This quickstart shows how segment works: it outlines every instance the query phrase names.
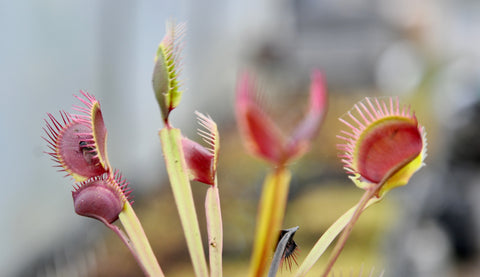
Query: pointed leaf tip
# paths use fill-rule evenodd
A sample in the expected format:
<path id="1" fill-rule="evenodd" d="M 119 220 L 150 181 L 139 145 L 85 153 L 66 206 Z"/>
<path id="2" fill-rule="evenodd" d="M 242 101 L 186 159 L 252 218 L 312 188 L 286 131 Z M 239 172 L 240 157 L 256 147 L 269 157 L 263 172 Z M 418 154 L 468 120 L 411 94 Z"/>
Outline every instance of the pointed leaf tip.
<path id="1" fill-rule="evenodd" d="M 183 44 L 182 40 L 185 33 L 185 24 L 181 24 L 175 25 L 173 21 L 168 21 L 166 29 L 166 34 L 159 45 L 155 59 L 155 64 L 152 79 L 152 84 L 156 98 L 161 110 L 164 121 L 168 124 L 168 117 L 170 112 L 177 107 L 180 101 L 182 93 L 180 89 L 181 82 L 178 79 L 181 69 L 181 52 L 183 48 Z"/>
<path id="2" fill-rule="evenodd" d="M 257 100 L 257 91 L 255 87 L 253 78 L 246 72 L 241 75 L 237 85 L 236 108 L 237 120 L 240 132 L 244 140 L 248 150 L 255 155 L 277 165 L 291 161 L 299 157 L 307 151 L 313 138 L 317 135 L 326 112 L 327 100 L 327 94 L 323 75 L 318 69 L 312 72 L 310 91 L 310 100 L 307 112 L 303 119 L 298 126 L 293 132 L 288 140 L 260 105 Z"/>
<path id="3" fill-rule="evenodd" d="M 216 170 L 219 147 L 219 136 L 216 124 L 210 117 L 197 112 L 195 112 L 198 118 L 199 125 L 204 128 L 198 128 L 198 133 L 208 145 L 207 148 L 200 144 L 182 136 L 182 147 L 188 170 L 190 179 L 205 183 L 211 185 L 215 185 Z"/>
<path id="4" fill-rule="evenodd" d="M 216 124 L 209 115 L 207 116 L 197 111 L 195 113 L 197 116 L 198 123 L 202 128 L 198 128 L 198 133 L 208 145 L 208 149 L 214 156 L 213 166 L 214 174 L 216 170 L 218 159 L 220 145 L 220 141 L 218 129 Z"/>
<path id="5" fill-rule="evenodd" d="M 324 75 L 320 70 L 316 69 L 312 71 L 311 81 L 310 96 L 310 105 L 309 110 L 313 111 L 317 113 L 323 114 L 325 113 L 325 109 L 327 105 L 327 93 Z"/>
<path id="6" fill-rule="evenodd" d="M 252 77 L 245 71 L 241 76 L 237 86 L 236 102 L 235 105 L 237 122 L 241 136 L 244 138 L 245 145 L 248 151 L 254 155 L 276 165 L 283 163 L 285 160 L 285 140 L 284 136 L 278 127 L 258 103 L 257 98 L 257 92 Z"/>
<path id="7" fill-rule="evenodd" d="M 306 114 L 295 130 L 293 132 L 288 147 L 289 156 L 293 159 L 302 155 L 309 149 L 311 142 L 318 133 L 327 110 L 327 93 L 323 74 L 318 70 L 313 70 L 311 77 L 310 93 L 309 106 Z"/>

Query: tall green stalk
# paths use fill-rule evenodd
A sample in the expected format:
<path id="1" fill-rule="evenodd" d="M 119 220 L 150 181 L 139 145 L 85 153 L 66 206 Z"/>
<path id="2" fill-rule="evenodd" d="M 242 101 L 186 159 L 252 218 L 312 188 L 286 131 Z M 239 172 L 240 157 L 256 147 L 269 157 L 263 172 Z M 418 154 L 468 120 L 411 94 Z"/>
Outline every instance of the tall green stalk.
<path id="1" fill-rule="evenodd" d="M 222 261 L 223 239 L 223 230 L 221 212 L 220 200 L 219 195 L 218 184 L 215 179 L 215 184 L 210 186 L 207 190 L 206 196 L 205 205 L 207 224 L 208 236 L 209 252 L 210 274 L 211 277 L 222 277 Z"/>
<path id="2" fill-rule="evenodd" d="M 285 212 L 289 186 L 291 175 L 290 171 L 284 167 L 280 167 L 269 173 L 264 182 L 262 194 L 259 206 L 259 214 L 257 220 L 257 226 L 250 268 L 249 276 L 263 276 L 268 266 L 271 254 L 275 246 L 282 223 Z"/>
<path id="3" fill-rule="evenodd" d="M 119 218 L 130 240 L 134 250 L 134 254 L 139 262 L 146 276 L 162 277 L 164 275 L 160 267 L 151 247 L 149 243 L 146 235 L 137 216 L 136 215 L 129 202 L 126 202 L 122 211 L 119 215 Z"/>
<path id="4" fill-rule="evenodd" d="M 168 127 L 161 129 L 159 133 L 163 151 L 167 170 L 171 186 L 183 229 L 187 245 L 191 258 L 194 269 L 195 276 L 200 277 L 207 277 L 209 274 L 205 256 L 195 207 L 185 160 L 181 142 L 181 134 L 179 129 Z"/>

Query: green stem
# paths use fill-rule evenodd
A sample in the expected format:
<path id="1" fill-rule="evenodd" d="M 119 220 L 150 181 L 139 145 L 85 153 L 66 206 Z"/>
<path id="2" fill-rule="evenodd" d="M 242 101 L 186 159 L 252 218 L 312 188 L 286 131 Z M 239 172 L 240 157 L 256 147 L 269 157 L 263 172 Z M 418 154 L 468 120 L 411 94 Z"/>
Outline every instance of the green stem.
<path id="1" fill-rule="evenodd" d="M 144 231 L 139 220 L 131 206 L 127 200 L 122 211 L 119 215 L 119 218 L 132 244 L 134 252 L 134 255 L 142 268 L 146 276 L 164 276 L 162 271 L 155 256 Z"/>
<path id="2" fill-rule="evenodd" d="M 327 277 L 333 267 L 334 263 L 335 263 L 344 247 L 347 240 L 353 229 L 353 227 L 358 220 L 361 214 L 364 210 L 366 208 L 367 204 L 375 195 L 376 190 L 369 189 L 365 191 L 365 192 L 357 205 L 355 210 L 350 220 L 349 220 L 336 244 L 332 252 L 332 254 L 327 264 L 327 267 L 321 277 Z"/>
<path id="3" fill-rule="evenodd" d="M 291 174 L 289 170 L 284 167 L 280 167 L 269 173 L 264 181 L 262 195 L 260 201 L 257 221 L 255 241 L 254 243 L 249 276 L 256 277 L 263 276 L 266 270 L 269 258 L 274 248 L 279 235 L 285 212 Z"/>
<path id="4" fill-rule="evenodd" d="M 187 166 L 184 157 L 183 150 L 181 146 L 181 135 L 180 130 L 167 126 L 159 132 L 167 170 L 169 177 L 174 197 L 176 203 L 184 233 L 187 245 L 195 272 L 195 276 L 200 277 L 208 277 L 208 269 L 202 243 L 200 231 L 189 179 L 187 171 Z"/>
<path id="5" fill-rule="evenodd" d="M 211 277 L 222 277 L 222 261 L 223 239 L 223 231 L 220 202 L 219 193 L 217 182 L 215 177 L 215 184 L 207 189 L 205 204 L 207 224 L 208 235 L 209 251 L 210 273 Z"/>
<path id="6" fill-rule="evenodd" d="M 323 277 L 327 277 L 333 266 L 340 254 L 343 249 L 348 238 L 355 224 L 358 220 L 361 214 L 367 207 L 376 202 L 380 201 L 385 193 L 385 191 L 382 192 L 381 189 L 384 189 L 387 182 L 398 173 L 403 170 L 405 166 L 415 159 L 415 157 L 410 158 L 412 159 L 407 160 L 390 170 L 383 178 L 380 182 L 371 187 L 367 188 L 364 194 L 357 205 L 355 210 L 344 230 L 341 236 L 338 240 L 327 264 L 327 266 L 322 276 Z M 391 189 L 391 187 L 387 189 Z"/>
<path id="7" fill-rule="evenodd" d="M 303 262 L 299 267 L 297 273 L 296 271 L 295 277 L 305 276 L 307 273 L 313 266 L 323 254 L 328 247 L 342 230 L 346 227 L 349 222 L 357 209 L 358 211 L 359 204 L 357 204 L 351 208 L 340 217 L 325 231 L 311 250 Z M 370 206 L 378 202 L 380 200 L 373 197 L 366 205 L 362 210 L 364 210 Z"/>
<path id="8" fill-rule="evenodd" d="M 129 239 L 127 235 L 117 226 L 113 224 L 107 223 L 109 222 L 104 222 L 105 225 L 118 235 L 118 236 L 127 247 L 132 254 L 144 273 L 147 274 L 147 272 L 144 265 L 140 259 Z"/>

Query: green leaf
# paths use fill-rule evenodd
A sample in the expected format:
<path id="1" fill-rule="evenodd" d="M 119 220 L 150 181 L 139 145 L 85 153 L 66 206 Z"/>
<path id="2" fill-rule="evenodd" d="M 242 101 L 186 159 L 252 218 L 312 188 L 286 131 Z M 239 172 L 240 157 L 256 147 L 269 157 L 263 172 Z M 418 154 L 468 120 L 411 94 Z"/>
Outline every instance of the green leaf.
<path id="1" fill-rule="evenodd" d="M 355 212 L 357 208 L 358 204 L 357 204 L 346 212 L 331 225 L 319 239 L 307 256 L 303 262 L 299 267 L 297 272 L 295 275 L 296 277 L 305 276 L 307 273 L 313 266 L 322 255 L 328 247 L 349 222 Z M 377 198 L 372 198 L 367 204 L 363 210 L 374 204 L 381 200 Z"/>
<path id="2" fill-rule="evenodd" d="M 180 66 L 181 60 L 181 51 L 183 47 L 182 40 L 185 30 L 185 24 L 180 24 L 176 25 L 172 22 L 167 22 L 166 34 L 159 45 L 155 59 L 155 64 L 152 79 L 152 83 L 156 98 L 160 107 L 164 121 L 168 123 L 168 117 L 170 112 L 177 107 L 181 99 L 182 92 L 180 89 L 180 83 L 178 79 L 181 70 Z"/>
<path id="3" fill-rule="evenodd" d="M 264 182 L 262 194 L 260 201 L 257 222 L 255 239 L 251 261 L 249 276 L 264 276 L 271 253 L 275 247 L 280 229 L 283 222 L 291 177 L 291 172 L 287 169 L 282 167 L 276 169 L 268 174 Z"/>

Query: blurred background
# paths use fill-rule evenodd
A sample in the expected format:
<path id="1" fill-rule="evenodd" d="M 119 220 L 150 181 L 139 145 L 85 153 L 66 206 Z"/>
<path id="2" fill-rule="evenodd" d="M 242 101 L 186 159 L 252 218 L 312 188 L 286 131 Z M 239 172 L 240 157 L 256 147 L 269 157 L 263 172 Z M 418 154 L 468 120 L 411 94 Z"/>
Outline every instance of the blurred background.
<path id="1" fill-rule="evenodd" d="M 108 147 L 111 164 L 122 171 L 134 190 L 134 206 L 167 276 L 192 276 L 192 270 L 165 171 L 157 131 L 163 126 L 151 87 L 151 75 L 155 51 L 164 34 L 166 20 L 173 18 L 188 24 L 182 77 L 185 91 L 181 105 L 172 114 L 173 123 L 188 136 L 197 139 L 194 110 L 211 115 L 219 126 L 221 141 L 219 176 L 224 222 L 224 276 L 245 276 L 250 254 L 260 187 L 268 165 L 246 154 L 237 133 L 233 110 L 234 91 L 238 73 L 247 68 L 256 73 L 272 113 L 288 130 L 302 114 L 308 96 L 309 76 L 313 68 L 320 68 L 326 75 L 329 91 L 329 111 L 311 152 L 292 166 L 293 177 L 284 227 L 301 226 L 295 237 L 300 249 L 300 262 L 318 238 L 335 219 L 356 203 L 362 193 L 347 178 L 337 157 L 335 136 L 342 127 L 337 118 L 366 96 L 398 95 L 403 103 L 410 103 L 427 132 L 429 147 L 426 167 L 416 174 L 407 186 L 391 192 L 382 203 L 370 209 L 362 216 L 334 270 L 336 275 L 373 271 L 373 277 L 384 271 L 386 276 L 480 276 L 479 240 L 480 224 L 480 2 L 471 0 L 390 0 L 386 1 L 346 0 L 146 1 L 107 0 L 99 1 L 25 1 L 0 1 L 0 73 L 1 93 L 0 126 L 4 157 L 1 161 L 2 189 L 0 196 L 0 267 L 2 276 L 141 276 L 141 272 L 124 245 L 100 223 L 74 214 L 71 195 L 72 181 L 55 172 L 46 150 L 42 129 L 47 111 L 57 115 L 59 110 L 72 111 L 71 106 L 79 103 L 72 95 L 83 89 L 95 95 L 100 101 L 109 133 Z M 203 201 L 206 185 L 192 183 L 200 220 L 204 222 Z M 320 260 L 313 272 L 320 271 L 324 264 Z M 287 269 L 279 275 L 290 276 Z"/>

